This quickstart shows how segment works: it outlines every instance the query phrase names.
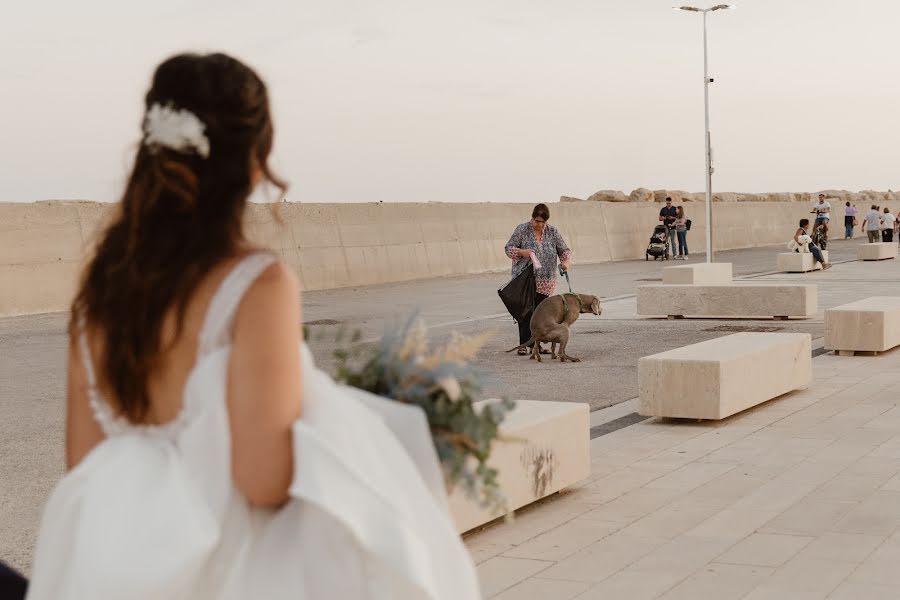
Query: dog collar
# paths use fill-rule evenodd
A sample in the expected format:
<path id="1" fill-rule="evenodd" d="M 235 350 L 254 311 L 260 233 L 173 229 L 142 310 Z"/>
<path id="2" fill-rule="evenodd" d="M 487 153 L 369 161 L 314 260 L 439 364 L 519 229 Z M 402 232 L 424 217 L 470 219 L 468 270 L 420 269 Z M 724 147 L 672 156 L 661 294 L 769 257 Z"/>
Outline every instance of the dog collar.
<path id="1" fill-rule="evenodd" d="M 571 296 L 575 297 L 579 305 L 579 313 L 582 313 L 583 306 L 579 295 L 574 293 L 559 293 L 563 301 L 564 313 L 564 319 L 567 315 L 569 310 L 567 302 L 565 296 Z"/>

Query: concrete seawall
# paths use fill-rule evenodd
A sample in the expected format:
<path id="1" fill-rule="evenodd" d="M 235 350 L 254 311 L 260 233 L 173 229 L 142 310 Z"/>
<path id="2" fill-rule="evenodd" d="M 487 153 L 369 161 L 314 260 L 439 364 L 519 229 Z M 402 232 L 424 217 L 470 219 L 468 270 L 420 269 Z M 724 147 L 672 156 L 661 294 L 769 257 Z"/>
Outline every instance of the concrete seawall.
<path id="1" fill-rule="evenodd" d="M 506 271 L 511 263 L 502 250 L 514 227 L 530 218 L 531 204 L 312 204 L 279 204 L 280 225 L 267 205 L 251 205 L 246 218 L 248 235 L 256 242 L 275 249 L 297 273 L 305 290 L 388 283 L 426 278 Z M 82 265 L 104 223 L 113 215 L 114 204 L 51 201 L 30 204 L 0 203 L 0 316 L 62 311 L 68 309 Z M 573 252 L 573 264 L 642 259 L 661 205 L 651 203 L 572 202 L 551 205 L 551 223 L 559 228 Z M 788 241 L 798 220 L 808 215 L 809 204 L 797 202 L 740 202 L 714 204 L 714 245 L 721 250 L 762 246 Z M 687 241 L 696 255 L 705 249 L 705 221 L 702 203 L 687 203 L 684 208 L 693 225 Z M 832 204 L 836 214 L 832 237 L 843 237 L 843 207 Z M 900 202 L 881 202 L 895 212 Z"/>

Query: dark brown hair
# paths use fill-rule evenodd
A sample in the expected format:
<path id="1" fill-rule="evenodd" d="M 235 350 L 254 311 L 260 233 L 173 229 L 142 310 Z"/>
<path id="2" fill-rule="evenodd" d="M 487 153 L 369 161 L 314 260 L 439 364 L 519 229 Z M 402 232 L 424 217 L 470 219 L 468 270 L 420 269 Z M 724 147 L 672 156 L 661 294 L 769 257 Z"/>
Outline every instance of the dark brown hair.
<path id="1" fill-rule="evenodd" d="M 92 260 L 87 266 L 72 306 L 70 333 L 76 335 L 81 318 L 102 341 L 102 357 L 98 362 L 98 375 L 111 389 L 116 409 L 134 423 L 145 421 L 149 410 L 148 378 L 160 364 L 162 323 L 169 309 L 175 307 L 176 339 L 181 335 L 186 305 L 203 277 L 222 260 L 232 256 L 244 242 L 243 214 L 257 174 L 283 190 L 285 185 L 268 170 L 267 162 L 274 138 L 266 86 L 255 72 L 234 58 L 219 53 L 206 55 L 181 54 L 159 64 L 145 98 L 145 111 L 157 104 L 193 113 L 204 125 L 209 144 L 208 157 L 141 142 L 115 218 L 102 235 Z"/>
<path id="2" fill-rule="evenodd" d="M 532 214 L 532 218 L 542 218 L 545 222 L 549 220 L 549 210 L 545 203 L 538 203 L 534 208 Z"/>

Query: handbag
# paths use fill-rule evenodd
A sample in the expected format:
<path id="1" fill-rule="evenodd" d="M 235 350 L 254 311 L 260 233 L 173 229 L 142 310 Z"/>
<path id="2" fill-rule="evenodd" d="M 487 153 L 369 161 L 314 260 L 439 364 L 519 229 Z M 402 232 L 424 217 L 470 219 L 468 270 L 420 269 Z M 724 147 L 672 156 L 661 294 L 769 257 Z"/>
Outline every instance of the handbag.
<path id="1" fill-rule="evenodd" d="M 688 218 L 685 222 L 687 232 L 691 230 L 692 221 L 689 219 Z"/>
<path id="2" fill-rule="evenodd" d="M 513 318 L 519 321 L 529 318 L 534 309 L 535 303 L 536 282 L 533 263 L 529 263 L 522 271 L 498 290 L 498 295 Z"/>

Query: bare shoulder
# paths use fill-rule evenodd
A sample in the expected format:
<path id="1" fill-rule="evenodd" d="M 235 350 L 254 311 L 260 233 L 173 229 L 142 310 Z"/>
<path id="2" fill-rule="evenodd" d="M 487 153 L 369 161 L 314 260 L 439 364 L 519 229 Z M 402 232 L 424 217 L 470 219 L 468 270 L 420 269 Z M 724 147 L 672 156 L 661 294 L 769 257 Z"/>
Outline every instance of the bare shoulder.
<path id="1" fill-rule="evenodd" d="M 290 313 L 292 307 L 299 307 L 300 297 L 300 287 L 298 279 L 293 270 L 282 262 L 278 261 L 266 268 L 251 285 L 247 291 L 238 311 L 237 318 L 242 319 L 247 316 L 251 321 L 273 317 L 272 313 L 279 314 Z"/>

